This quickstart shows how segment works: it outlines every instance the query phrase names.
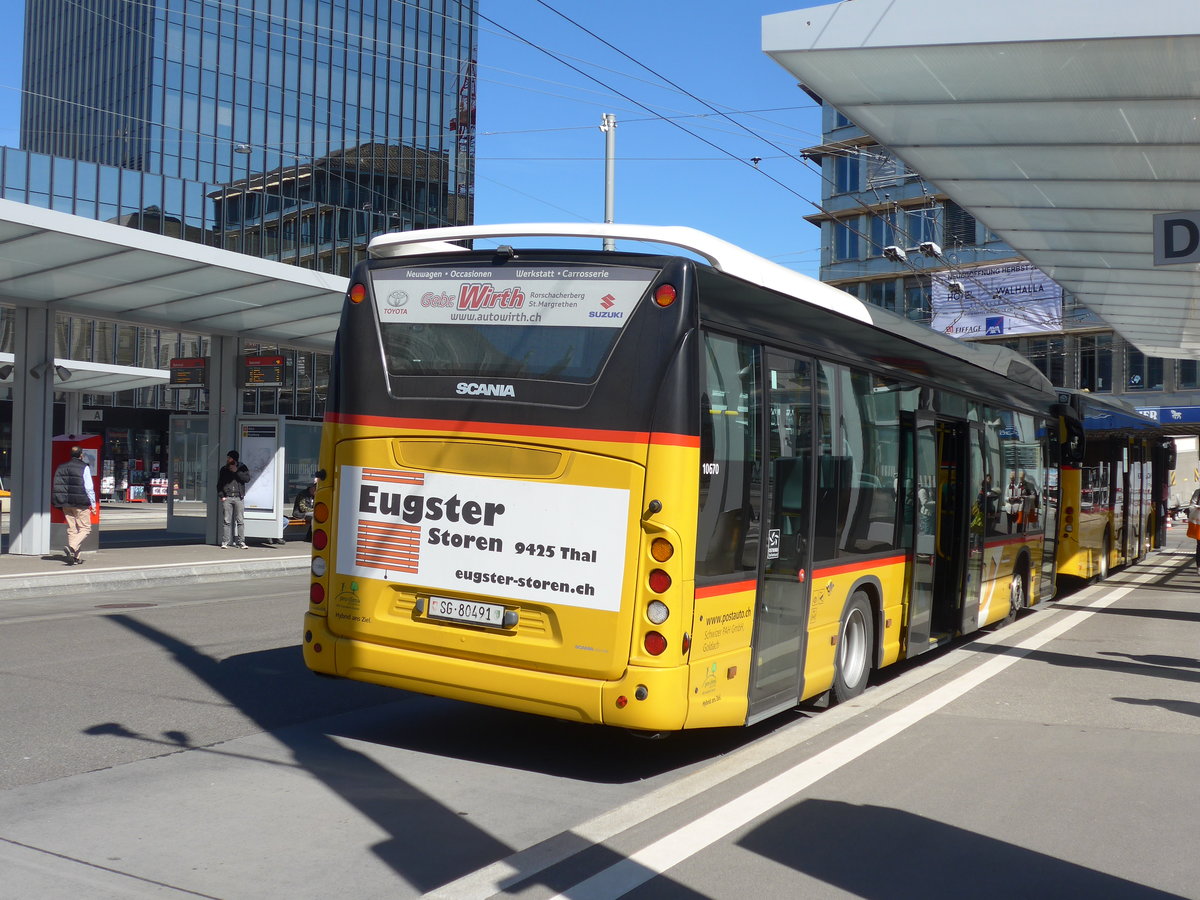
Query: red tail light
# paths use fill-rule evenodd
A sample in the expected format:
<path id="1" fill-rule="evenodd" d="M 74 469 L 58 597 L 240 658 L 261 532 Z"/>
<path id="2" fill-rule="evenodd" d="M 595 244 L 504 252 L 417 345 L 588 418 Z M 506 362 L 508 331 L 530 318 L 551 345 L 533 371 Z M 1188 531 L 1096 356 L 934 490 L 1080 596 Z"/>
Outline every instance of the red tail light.
<path id="1" fill-rule="evenodd" d="M 644 645 L 646 652 L 653 656 L 661 655 L 667 648 L 667 640 L 663 635 L 654 631 L 646 633 L 644 640 Z"/>
<path id="2" fill-rule="evenodd" d="M 328 535 L 323 529 L 314 529 L 312 537 L 312 546 L 318 551 L 323 550 L 327 547 L 328 541 Z"/>
<path id="3" fill-rule="evenodd" d="M 649 574 L 648 581 L 650 588 L 655 592 L 660 594 L 668 590 L 671 586 L 672 582 L 670 576 L 664 571 L 660 569 L 655 569 Z"/>
<path id="4" fill-rule="evenodd" d="M 324 587 L 321 583 L 315 582 L 310 585 L 310 602 L 314 604 L 318 604 L 322 603 L 325 597 L 325 591 Z"/>

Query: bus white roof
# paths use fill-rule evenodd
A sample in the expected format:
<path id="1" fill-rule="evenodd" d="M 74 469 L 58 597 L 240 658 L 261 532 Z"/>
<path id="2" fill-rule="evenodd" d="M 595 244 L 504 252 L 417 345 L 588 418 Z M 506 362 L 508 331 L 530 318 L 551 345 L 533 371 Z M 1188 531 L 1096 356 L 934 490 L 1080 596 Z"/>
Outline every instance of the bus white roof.
<path id="1" fill-rule="evenodd" d="M 457 226 L 387 233 L 370 240 L 367 253 L 375 260 L 415 255 L 470 251 L 451 242 L 468 240 L 540 237 L 561 237 L 623 240 L 679 247 L 697 254 L 719 271 L 893 333 L 1042 390 L 1053 391 L 1052 383 L 1024 357 L 998 344 L 970 343 L 946 336 L 878 307 L 871 306 L 842 290 L 758 256 L 724 240 L 687 226 L 665 226 L 595 223 L 512 223 L 508 224 Z"/>
<path id="2" fill-rule="evenodd" d="M 463 226 L 400 232 L 378 236 L 369 243 L 369 253 L 374 258 L 465 250 L 446 242 L 471 239 L 538 237 L 607 238 L 675 246 L 694 252 L 718 270 L 758 285 L 797 297 L 864 322 L 872 322 L 871 316 L 865 304 L 845 292 L 765 259 L 709 234 L 689 227 L 608 224 L 532 223 Z"/>

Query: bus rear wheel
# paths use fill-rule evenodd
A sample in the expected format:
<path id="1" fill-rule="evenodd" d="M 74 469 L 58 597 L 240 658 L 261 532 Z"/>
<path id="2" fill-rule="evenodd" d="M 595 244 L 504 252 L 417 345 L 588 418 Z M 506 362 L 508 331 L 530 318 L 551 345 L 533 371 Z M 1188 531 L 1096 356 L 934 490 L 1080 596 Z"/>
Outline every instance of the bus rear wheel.
<path id="1" fill-rule="evenodd" d="M 1109 573 L 1109 561 L 1111 553 L 1111 538 L 1108 532 L 1106 531 L 1103 539 L 1100 558 L 1098 562 L 1096 581 L 1101 582 L 1107 580 Z"/>
<path id="2" fill-rule="evenodd" d="M 1010 605 L 1008 613 L 998 624 L 1006 625 L 1014 622 L 1020 611 L 1028 606 L 1029 600 L 1029 583 L 1027 570 L 1024 565 L 1020 565 L 1013 573 L 1010 583 Z"/>
<path id="3" fill-rule="evenodd" d="M 870 606 L 863 591 L 856 591 L 850 598 L 843 612 L 840 628 L 834 678 L 830 696 L 832 704 L 840 703 L 857 696 L 864 691 L 872 667 L 874 636 Z"/>

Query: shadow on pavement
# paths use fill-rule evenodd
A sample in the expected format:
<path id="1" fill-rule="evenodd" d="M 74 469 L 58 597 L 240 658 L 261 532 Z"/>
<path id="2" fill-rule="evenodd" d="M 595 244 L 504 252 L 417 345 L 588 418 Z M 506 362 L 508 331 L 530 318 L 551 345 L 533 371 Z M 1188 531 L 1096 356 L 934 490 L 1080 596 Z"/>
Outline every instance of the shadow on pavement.
<path id="1" fill-rule="evenodd" d="M 1121 898 L 1125 900 L 1164 900 L 1178 896 L 1055 858 L 1043 853 L 897 809 L 808 798 L 782 811 L 738 841 L 739 846 L 849 894 L 869 900 L 898 900 L 955 895 L 981 900 L 1046 897 Z M 677 897 L 667 889 L 652 894 L 657 898 Z"/>

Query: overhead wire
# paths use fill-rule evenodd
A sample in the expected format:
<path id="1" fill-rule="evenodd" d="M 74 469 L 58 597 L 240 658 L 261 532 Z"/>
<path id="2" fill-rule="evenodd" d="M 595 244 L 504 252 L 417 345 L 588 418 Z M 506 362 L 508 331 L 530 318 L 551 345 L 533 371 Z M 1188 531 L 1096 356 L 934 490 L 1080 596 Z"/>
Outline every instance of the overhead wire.
<path id="1" fill-rule="evenodd" d="M 651 68 L 574 19 L 554 7 L 545 0 L 534 0 L 534 2 L 568 22 L 629 61 L 654 75 L 658 79 L 711 110 L 715 114 L 780 152 L 782 156 L 804 164 L 808 162 L 803 157 L 799 157 L 741 123 L 656 70 Z M 806 197 L 764 171 L 755 164 L 751 163 L 755 169 L 774 182 L 830 217 L 834 222 L 855 232 L 858 237 L 866 240 L 869 246 L 874 243 L 870 236 L 843 222 L 844 214 L 839 214 L 825 208 L 823 204 Z M 563 60 L 555 54 L 535 45 L 496 22 L 479 15 L 486 20 L 524 42 L 598 83 L 602 82 Z M 965 278 L 982 287 L 982 282 L 969 273 L 962 271 L 943 256 L 940 260 L 959 276 L 958 280 Z M 712 146 L 720 152 L 743 162 L 749 162 L 691 132 L 676 122 L 671 122 L 693 137 Z M 880 214 L 855 195 L 854 200 L 859 207 L 858 216 L 864 213 L 877 218 Z M 912 234 L 905 228 L 900 228 L 895 221 L 888 222 L 884 221 L 894 233 L 902 233 L 908 242 L 912 240 Z M 918 270 L 909 262 L 910 267 L 916 273 L 930 277 L 944 277 L 944 271 Z M 618 92 L 624 98 L 653 113 L 647 106 Z M 848 152 L 863 154 L 862 148 L 858 146 L 847 147 Z M 817 175 L 827 182 L 832 183 L 823 171 L 818 170 Z M 966 314 L 965 307 L 959 318 Z M 1011 311 L 1011 304 L 1007 309 Z M 1039 324 L 1044 324 L 1036 319 Z"/>

